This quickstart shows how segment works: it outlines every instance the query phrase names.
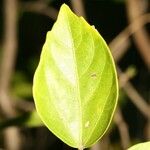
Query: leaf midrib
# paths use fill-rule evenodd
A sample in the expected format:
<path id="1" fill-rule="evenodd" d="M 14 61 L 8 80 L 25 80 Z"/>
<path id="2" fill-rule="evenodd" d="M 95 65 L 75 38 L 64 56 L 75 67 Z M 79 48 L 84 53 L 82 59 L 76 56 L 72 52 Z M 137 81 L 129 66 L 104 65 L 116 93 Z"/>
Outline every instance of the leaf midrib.
<path id="1" fill-rule="evenodd" d="M 68 27 L 69 33 L 71 37 L 71 43 L 72 41 L 71 45 L 72 45 L 71 51 L 72 49 L 73 58 L 74 62 L 73 60 L 74 63 L 75 73 L 76 84 L 77 82 L 76 86 L 77 92 L 76 90 L 77 94 L 77 98 L 79 107 L 79 122 L 78 120 L 80 129 L 79 134 L 79 146 L 77 147 L 81 148 L 79 147 L 83 147 L 82 134 L 82 109 L 81 100 L 79 84 L 79 78 L 78 74 L 77 63 L 75 51 L 75 47 L 73 39 L 73 36 L 71 31 L 69 19 L 68 15 L 66 15 L 67 19 L 67 20 L 66 22 Z"/>

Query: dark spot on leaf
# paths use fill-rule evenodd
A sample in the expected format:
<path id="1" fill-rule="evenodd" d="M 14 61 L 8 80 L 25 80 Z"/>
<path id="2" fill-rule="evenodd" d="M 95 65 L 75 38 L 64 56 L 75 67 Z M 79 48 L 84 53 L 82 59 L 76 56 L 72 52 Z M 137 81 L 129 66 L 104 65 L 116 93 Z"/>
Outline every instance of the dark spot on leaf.
<path id="1" fill-rule="evenodd" d="M 97 77 L 97 75 L 98 74 L 94 73 L 92 74 L 91 75 L 92 79 L 93 78 Z"/>

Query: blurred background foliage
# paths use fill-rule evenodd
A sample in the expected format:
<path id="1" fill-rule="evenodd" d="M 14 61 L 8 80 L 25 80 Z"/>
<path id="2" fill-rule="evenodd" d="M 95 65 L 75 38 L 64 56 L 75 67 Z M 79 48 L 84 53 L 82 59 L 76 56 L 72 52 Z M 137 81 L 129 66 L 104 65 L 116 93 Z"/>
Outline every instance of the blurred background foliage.
<path id="1" fill-rule="evenodd" d="M 134 143 L 146 141 L 150 139 L 150 107 L 149 103 L 150 97 L 150 40 L 150 1 L 148 0 L 1 0 L 0 3 L 0 83 L 0 149 L 9 150 L 46 150 L 50 149 L 63 150 L 69 150 L 73 149 L 66 145 L 57 138 L 45 127 L 44 127 L 35 110 L 32 94 L 32 85 L 34 72 L 38 64 L 42 47 L 44 43 L 47 31 L 50 31 L 56 19 L 60 6 L 64 3 L 68 4 L 76 13 L 76 14 L 84 16 L 89 23 L 95 26 L 111 48 L 117 67 L 120 84 L 120 94 L 118 108 L 116 111 L 113 122 L 109 130 L 99 143 L 93 146 L 90 150 L 120 150 L 125 149 L 134 144 Z"/>

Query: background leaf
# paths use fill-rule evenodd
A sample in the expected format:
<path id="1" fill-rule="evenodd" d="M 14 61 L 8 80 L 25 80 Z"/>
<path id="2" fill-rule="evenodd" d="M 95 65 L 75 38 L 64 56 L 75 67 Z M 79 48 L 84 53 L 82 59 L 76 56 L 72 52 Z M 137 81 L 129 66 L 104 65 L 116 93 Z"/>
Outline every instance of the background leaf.
<path id="1" fill-rule="evenodd" d="M 72 13 L 68 6 L 64 4 L 61 8 L 57 20 L 52 29 L 47 35 L 46 41 L 43 48 L 39 65 L 36 71 L 34 78 L 33 93 L 37 110 L 41 118 L 46 125 L 53 133 L 70 146 L 78 148 L 82 148 L 88 147 L 95 143 L 106 131 L 110 123 L 117 103 L 118 91 L 117 79 L 113 60 L 109 50 L 105 42 L 94 27 L 89 25 L 82 17 L 78 17 Z"/>
<path id="2" fill-rule="evenodd" d="M 150 142 L 147 142 L 143 143 L 137 144 L 128 149 L 129 150 L 149 150 L 150 148 Z"/>

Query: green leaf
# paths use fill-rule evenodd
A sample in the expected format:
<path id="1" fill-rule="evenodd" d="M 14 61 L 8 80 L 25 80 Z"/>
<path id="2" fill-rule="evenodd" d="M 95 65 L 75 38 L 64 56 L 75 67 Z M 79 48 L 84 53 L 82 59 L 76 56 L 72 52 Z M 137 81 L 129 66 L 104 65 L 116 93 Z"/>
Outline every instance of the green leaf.
<path id="1" fill-rule="evenodd" d="M 150 148 L 150 142 L 143 142 L 145 143 L 140 143 L 135 145 L 128 149 L 129 150 L 149 150 Z"/>
<path id="2" fill-rule="evenodd" d="M 35 110 L 33 110 L 28 116 L 28 118 L 24 121 L 23 125 L 27 126 L 28 127 L 36 127 L 43 126 L 43 123 L 39 117 L 39 116 Z"/>
<path id="3" fill-rule="evenodd" d="M 106 131 L 112 119 L 116 105 L 118 96 L 118 86 L 116 73 L 114 63 L 108 47 L 103 39 L 95 28 L 91 26 L 81 17 L 76 16 L 65 3 L 61 8 L 59 13 L 58 18 L 51 31 L 47 33 L 46 41 L 43 47 L 40 62 L 34 76 L 33 93 L 37 110 L 41 118 L 50 131 L 52 132 L 68 145 L 77 148 L 82 148 L 89 147 L 93 144 L 100 138 L 101 138 Z"/>
<path id="4" fill-rule="evenodd" d="M 32 84 L 28 82 L 24 73 L 19 72 L 15 72 L 15 73 L 13 77 L 12 85 L 11 90 L 11 94 L 15 96 L 15 97 L 19 97 L 26 98 L 32 97 Z"/>
<path id="5" fill-rule="evenodd" d="M 4 130 L 4 129 L 9 127 L 12 126 L 18 126 L 23 127 L 21 126 L 26 127 L 36 127 L 43 126 L 43 123 L 39 117 L 39 116 L 35 110 L 31 111 L 33 112 L 27 112 L 13 118 L 11 118 L 4 120 L 5 121 L 0 120 L 0 131 Z"/>

